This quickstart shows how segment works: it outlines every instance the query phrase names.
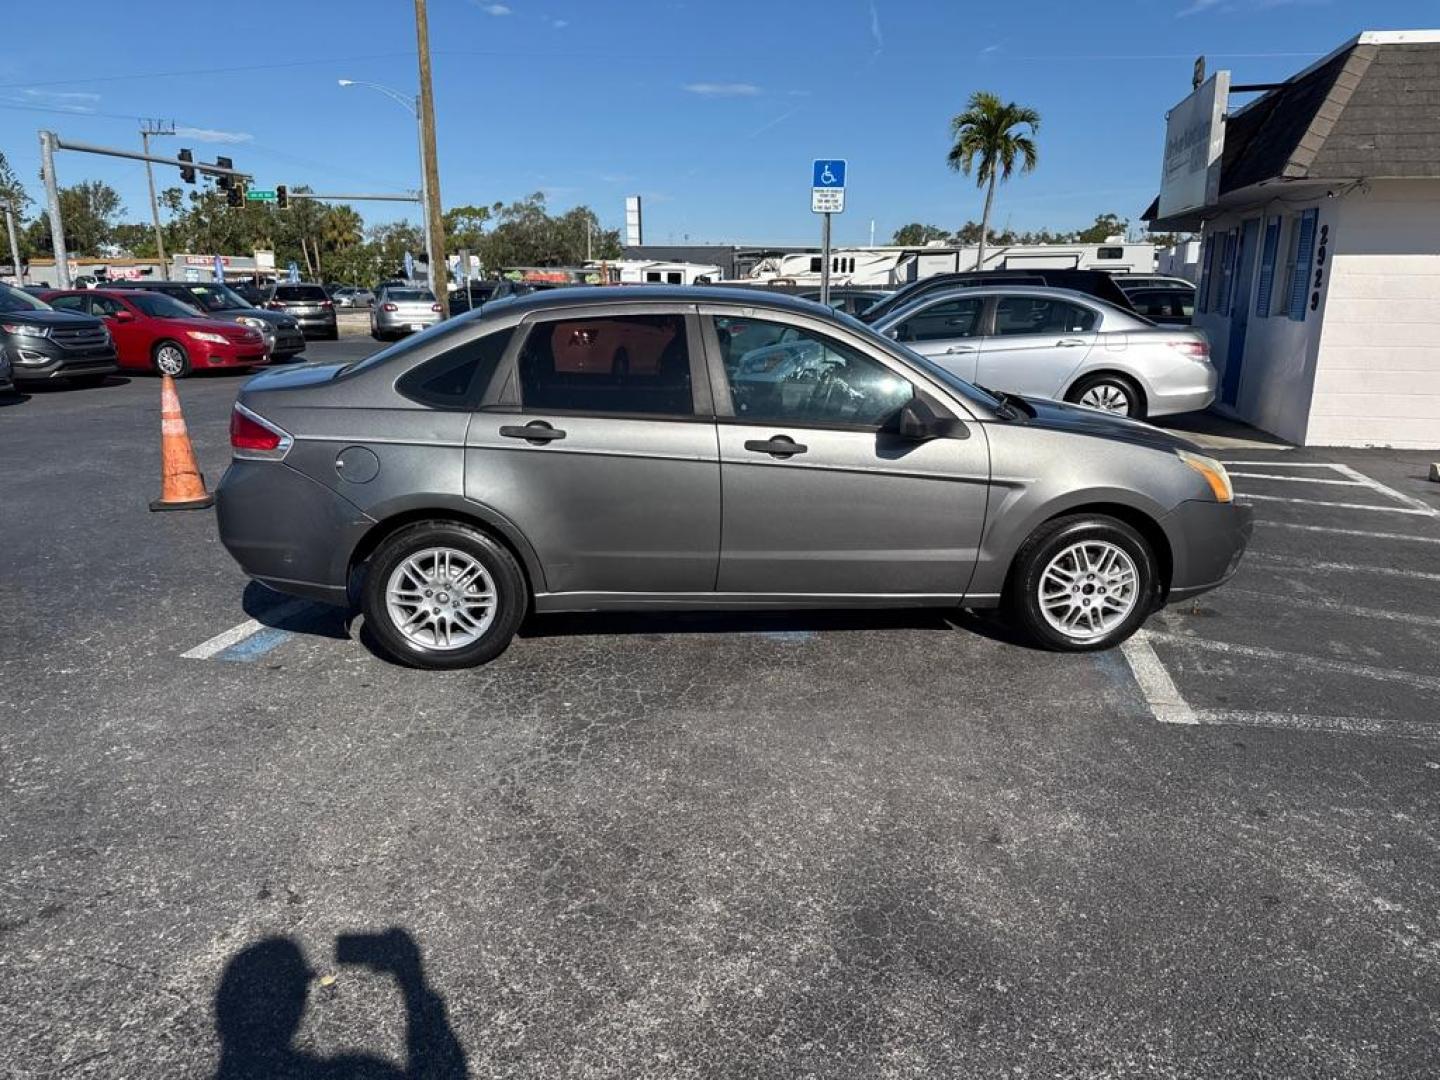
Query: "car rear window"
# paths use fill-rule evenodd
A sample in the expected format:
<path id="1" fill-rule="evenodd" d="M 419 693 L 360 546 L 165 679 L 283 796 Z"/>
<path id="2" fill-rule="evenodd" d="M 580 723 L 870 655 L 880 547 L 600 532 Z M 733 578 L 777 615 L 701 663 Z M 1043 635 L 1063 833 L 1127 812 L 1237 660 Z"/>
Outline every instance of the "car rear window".
<path id="1" fill-rule="evenodd" d="M 329 298 L 323 287 L 316 285 L 285 285 L 275 288 L 275 299 L 283 301 L 323 301 Z"/>
<path id="2" fill-rule="evenodd" d="M 509 343 L 514 329 L 506 329 L 471 340 L 429 360 L 408 372 L 397 381 L 396 389 L 408 399 L 437 408 L 470 410 L 476 407 Z"/>
<path id="3" fill-rule="evenodd" d="M 518 361 L 523 407 L 530 410 L 632 415 L 690 415 L 693 411 L 689 358 L 684 317 L 677 315 L 633 315 L 560 320 L 538 323 L 530 331 Z"/>
<path id="4" fill-rule="evenodd" d="M 434 295 L 427 289 L 388 289 L 385 294 L 387 300 L 398 302 L 434 302 Z"/>

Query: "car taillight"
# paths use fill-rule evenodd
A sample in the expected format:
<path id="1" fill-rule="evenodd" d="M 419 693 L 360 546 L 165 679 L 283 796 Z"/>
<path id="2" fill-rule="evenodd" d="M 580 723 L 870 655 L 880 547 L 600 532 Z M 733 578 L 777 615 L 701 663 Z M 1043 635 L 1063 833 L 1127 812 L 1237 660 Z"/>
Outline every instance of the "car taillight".
<path id="1" fill-rule="evenodd" d="M 269 460 L 277 460 L 284 457 L 293 441 L 285 431 L 236 402 L 232 412 L 230 426 L 230 439 L 233 455 L 238 458 L 255 458 Z"/>
<path id="2" fill-rule="evenodd" d="M 327 299 L 321 302 L 321 306 L 325 308 L 333 308 L 333 301 Z"/>
<path id="3" fill-rule="evenodd" d="M 433 304 L 431 310 L 435 312 L 440 312 L 441 308 L 438 302 Z"/>
<path id="4" fill-rule="evenodd" d="M 1204 362 L 1208 361 L 1210 357 L 1210 349 L 1208 341 L 1193 339 L 1182 339 L 1169 341 L 1171 347 L 1184 354 L 1191 359 Z"/>
<path id="5" fill-rule="evenodd" d="M 388 302 L 382 305 L 382 310 L 391 312 L 398 311 L 398 305 Z"/>

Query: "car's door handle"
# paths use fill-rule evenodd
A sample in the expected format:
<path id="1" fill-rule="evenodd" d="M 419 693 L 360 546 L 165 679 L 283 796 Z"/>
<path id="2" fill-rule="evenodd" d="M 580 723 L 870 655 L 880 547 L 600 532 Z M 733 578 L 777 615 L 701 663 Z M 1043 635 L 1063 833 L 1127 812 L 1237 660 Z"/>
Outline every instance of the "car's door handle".
<path id="1" fill-rule="evenodd" d="M 521 426 L 506 425 L 499 428 L 499 434 L 504 437 L 522 439 L 535 444 L 542 445 L 555 440 L 563 439 L 566 435 L 565 431 L 554 427 L 544 421 L 536 420 Z"/>
<path id="2" fill-rule="evenodd" d="M 747 440 L 744 444 L 745 449 L 749 451 L 769 454 L 776 457 L 785 458 L 807 452 L 808 447 L 794 441 L 787 436 L 777 435 L 767 440 Z"/>
<path id="3" fill-rule="evenodd" d="M 945 354 L 971 353 L 975 351 L 974 347 L 963 345 L 956 345 L 945 348 Z"/>
<path id="4" fill-rule="evenodd" d="M 1056 343 L 1058 347 L 1079 347 L 1086 344 L 1085 339 L 1073 338 L 1066 338 L 1060 340 Z"/>

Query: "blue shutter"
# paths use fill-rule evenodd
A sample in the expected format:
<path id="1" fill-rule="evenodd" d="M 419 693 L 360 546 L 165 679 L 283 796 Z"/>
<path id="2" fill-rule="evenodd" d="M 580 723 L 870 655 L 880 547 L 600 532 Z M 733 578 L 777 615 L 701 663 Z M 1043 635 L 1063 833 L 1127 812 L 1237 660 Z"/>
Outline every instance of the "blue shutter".
<path id="1" fill-rule="evenodd" d="M 1313 258 L 1318 209 L 1305 210 L 1300 219 L 1296 258 L 1289 283 L 1288 316 L 1293 321 L 1304 321 L 1311 265 Z"/>
<path id="2" fill-rule="evenodd" d="M 1219 314 L 1228 316 L 1230 312 L 1233 273 L 1238 243 L 1238 234 L 1233 230 L 1227 232 L 1224 237 L 1223 253 L 1221 257 L 1222 267 L 1218 282 L 1219 290 L 1215 307 Z"/>
<path id="3" fill-rule="evenodd" d="M 1214 235 L 1208 235 L 1204 241 L 1200 258 L 1200 269 L 1201 277 L 1197 309 L 1201 313 L 1207 313 L 1210 309 L 1209 299 L 1213 290 L 1214 273 L 1213 258 L 1216 239 Z"/>
<path id="4" fill-rule="evenodd" d="M 1267 317 L 1270 312 L 1281 220 L 1278 216 L 1268 220 L 1265 231 L 1256 302 L 1256 316 Z"/>

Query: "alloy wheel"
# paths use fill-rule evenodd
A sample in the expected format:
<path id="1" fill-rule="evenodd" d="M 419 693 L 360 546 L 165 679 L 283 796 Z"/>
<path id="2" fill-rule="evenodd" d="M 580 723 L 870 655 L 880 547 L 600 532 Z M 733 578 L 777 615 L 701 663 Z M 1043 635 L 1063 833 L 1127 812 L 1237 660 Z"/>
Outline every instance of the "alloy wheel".
<path id="1" fill-rule="evenodd" d="M 1040 610 L 1049 625 L 1067 638 L 1079 642 L 1090 641 L 1108 634 L 1129 617 L 1139 599 L 1137 568 L 1131 555 L 1121 547 L 1108 541 L 1090 540 L 1068 545 L 1052 558 L 1041 573 L 1037 589 Z"/>
<path id="2" fill-rule="evenodd" d="M 156 355 L 156 367 L 163 374 L 174 377 L 183 373 L 185 369 L 185 357 L 183 353 L 178 347 L 171 345 L 161 346 Z"/>
<path id="3" fill-rule="evenodd" d="M 450 651 L 471 645 L 483 636 L 494 621 L 497 610 L 496 589 L 491 576 L 476 558 L 457 548 L 435 547 L 417 551 L 400 562 L 390 574 L 385 591 L 387 612 L 396 630 L 413 644 L 427 650 Z"/>
<path id="4" fill-rule="evenodd" d="M 1128 392 L 1121 386 L 1114 383 L 1102 382 L 1087 389 L 1080 397 L 1079 404 L 1115 414 L 1128 415 L 1131 403 Z"/>

